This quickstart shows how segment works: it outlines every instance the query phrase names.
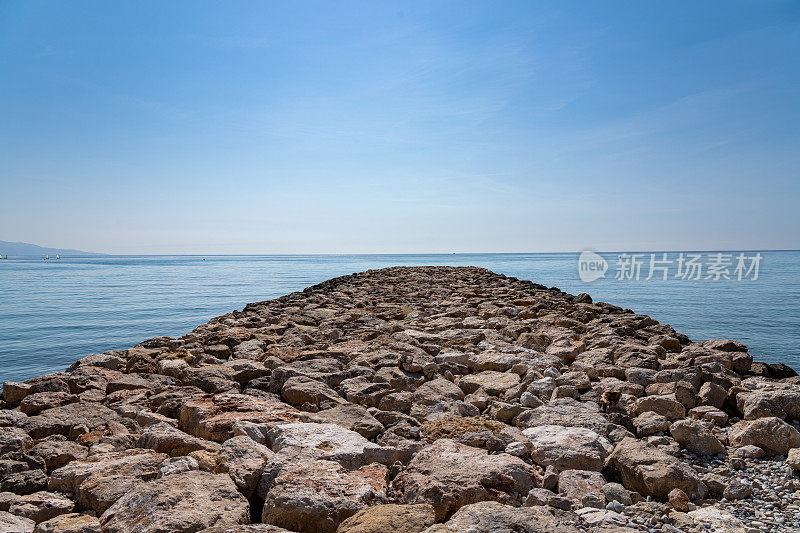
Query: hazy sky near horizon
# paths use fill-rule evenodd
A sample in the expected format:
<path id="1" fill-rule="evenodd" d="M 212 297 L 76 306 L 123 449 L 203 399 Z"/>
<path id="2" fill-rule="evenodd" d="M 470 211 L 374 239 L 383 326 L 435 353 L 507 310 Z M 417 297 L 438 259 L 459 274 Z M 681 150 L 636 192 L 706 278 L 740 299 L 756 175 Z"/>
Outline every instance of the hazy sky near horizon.
<path id="1" fill-rule="evenodd" d="M 0 3 L 0 239 L 111 253 L 209 253 L 508 252 L 615 250 L 800 248 L 800 4 L 794 1 L 556 2 L 75 2 L 6 0 Z"/>

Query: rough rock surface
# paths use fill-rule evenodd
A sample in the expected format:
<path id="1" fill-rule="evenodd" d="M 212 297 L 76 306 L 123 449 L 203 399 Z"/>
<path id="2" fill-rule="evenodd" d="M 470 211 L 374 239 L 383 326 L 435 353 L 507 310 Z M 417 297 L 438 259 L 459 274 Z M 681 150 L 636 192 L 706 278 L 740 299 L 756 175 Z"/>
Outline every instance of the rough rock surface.
<path id="1" fill-rule="evenodd" d="M 357 513 L 344 521 L 337 529 L 337 533 L 382 533 L 386 532 L 403 533 L 419 533 L 435 523 L 435 517 L 433 507 L 428 504 L 407 505 L 388 504 L 369 507 Z"/>
<path id="2" fill-rule="evenodd" d="M 106 533 L 139 531 L 146 532 L 192 532 L 213 526 L 249 523 L 249 508 L 247 500 L 237 492 L 236 487 L 228 476 L 195 471 L 177 474 L 147 483 L 140 484 L 117 501 L 100 518 L 102 529 Z"/>
<path id="3" fill-rule="evenodd" d="M 407 503 L 421 503 L 428 502 L 433 505 L 438 520 L 445 519 L 464 505 L 485 500 L 492 500 L 519 505 L 530 489 L 541 484 L 541 480 L 535 469 L 520 459 L 508 454 L 488 455 L 485 451 L 445 439 L 441 439 L 421 450 L 408 466 L 394 481 L 394 486 L 401 500 Z"/>
<path id="4" fill-rule="evenodd" d="M 307 289 L 220 316 L 178 338 L 156 337 L 129 349 L 88 355 L 64 370 L 19 383 L 5 382 L 0 407 L 0 531 L 126 532 L 187 531 L 231 532 L 419 530 L 438 531 L 703 531 L 721 524 L 733 531 L 800 531 L 800 420 L 800 379 L 784 365 L 755 362 L 743 344 L 727 339 L 696 342 L 649 317 L 613 305 L 471 267 L 398 267 L 338 277 Z"/>

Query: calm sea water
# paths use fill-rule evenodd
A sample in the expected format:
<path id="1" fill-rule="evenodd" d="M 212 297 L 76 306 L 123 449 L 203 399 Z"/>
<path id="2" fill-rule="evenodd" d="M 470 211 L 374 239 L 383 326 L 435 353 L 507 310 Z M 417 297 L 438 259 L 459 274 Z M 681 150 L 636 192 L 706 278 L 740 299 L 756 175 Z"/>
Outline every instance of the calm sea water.
<path id="1" fill-rule="evenodd" d="M 694 339 L 733 338 L 746 343 L 757 360 L 784 362 L 800 370 L 800 252 L 764 252 L 757 280 L 690 281 L 674 278 L 646 280 L 646 264 L 640 280 L 616 280 L 614 263 L 605 277 L 590 283 L 580 281 L 577 269 L 578 254 L 514 254 L 211 256 L 202 257 L 184 256 L 109 256 L 98 258 L 63 258 L 57 261 L 12 259 L 0 261 L 0 381 L 21 380 L 64 368 L 86 354 L 129 347 L 148 338 L 165 335 L 177 337 L 214 317 L 242 307 L 250 302 L 270 299 L 340 275 L 393 265 L 473 265 L 566 290 L 572 293 L 589 292 L 594 298 L 650 315 Z M 602 254 L 611 262 L 617 254 Z"/>

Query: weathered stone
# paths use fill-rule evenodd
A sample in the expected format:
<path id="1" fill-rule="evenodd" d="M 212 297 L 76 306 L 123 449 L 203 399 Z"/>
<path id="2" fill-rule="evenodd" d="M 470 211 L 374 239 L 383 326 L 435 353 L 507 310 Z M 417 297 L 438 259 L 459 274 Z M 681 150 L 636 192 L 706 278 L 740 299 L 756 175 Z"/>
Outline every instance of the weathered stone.
<path id="1" fill-rule="evenodd" d="M 31 453 L 43 459 L 46 467 L 46 471 L 50 472 L 74 460 L 83 459 L 87 457 L 88 453 L 88 449 L 80 444 L 66 440 L 45 439 L 36 443 L 31 450 Z"/>
<path id="2" fill-rule="evenodd" d="M 654 497 L 660 500 L 666 499 L 670 491 L 675 488 L 679 488 L 692 497 L 705 497 L 705 488 L 694 471 L 674 457 L 647 443 L 628 437 L 617 444 L 609 458 L 609 463 L 619 474 L 625 487 L 630 490 Z"/>
<path id="3" fill-rule="evenodd" d="M 197 471 L 192 471 L 173 475 L 146 483 L 140 483 L 117 501 L 102 514 L 100 521 L 104 533 L 126 533 L 136 530 L 151 532 L 193 532 L 214 526 L 245 524 L 249 523 L 249 503 L 236 489 L 235 485 L 227 475 L 218 475 Z"/>
<path id="4" fill-rule="evenodd" d="M 522 427 L 533 427 L 545 425 L 552 425 L 570 427 L 581 427 L 589 429 L 601 435 L 605 435 L 608 430 L 609 423 L 602 414 L 597 404 L 588 402 L 581 402 L 568 398 L 561 398 L 521 414 L 515 423 Z"/>
<path id="5" fill-rule="evenodd" d="M 722 531 L 726 533 L 745 533 L 748 531 L 743 522 L 730 512 L 717 506 L 708 506 L 689 512 L 689 516 L 697 523 L 705 525 L 705 529 L 713 531 Z"/>
<path id="6" fill-rule="evenodd" d="M 635 417 L 632 422 L 638 436 L 643 437 L 649 436 L 658 433 L 669 431 L 670 425 L 669 420 L 665 417 L 652 411 L 646 411 Z"/>
<path id="7" fill-rule="evenodd" d="M 23 517 L 16 516 L 4 511 L 0 511 L 0 532 L 7 533 L 32 533 L 36 525 L 34 521 Z"/>
<path id="8" fill-rule="evenodd" d="M 12 492 L 19 495 L 31 494 L 35 492 L 45 490 L 48 484 L 48 479 L 44 472 L 37 469 L 22 471 L 6 475 L 0 482 L 0 491 Z"/>
<path id="9" fill-rule="evenodd" d="M 581 427 L 571 427 L 544 425 L 526 429 L 522 432 L 531 442 L 531 457 L 534 462 L 543 466 L 553 465 L 559 470 L 575 469 L 582 470 L 601 470 L 607 454 L 611 452 L 611 444 L 608 440 L 589 429 Z"/>
<path id="10" fill-rule="evenodd" d="M 648 396 L 638 399 L 633 403 L 632 415 L 639 415 L 645 412 L 651 411 L 663 416 L 670 420 L 680 419 L 685 417 L 685 407 L 679 402 L 672 397 L 668 396 Z"/>
<path id="11" fill-rule="evenodd" d="M 531 488 L 541 484 L 541 478 L 532 467 L 518 458 L 507 454 L 487 455 L 485 451 L 460 444 L 448 439 L 441 439 L 422 449 L 403 472 L 394 480 L 394 486 L 398 493 L 400 500 L 406 503 L 429 503 L 434 506 L 437 520 L 442 520 L 464 505 L 486 500 L 493 500 L 518 506 Z"/>
<path id="12" fill-rule="evenodd" d="M 502 396 L 505 392 L 519 384 L 520 380 L 519 375 L 509 372 L 485 371 L 465 376 L 459 381 L 460 388 L 467 394 L 473 393 L 479 389 L 486 391 L 486 393 L 495 396 Z"/>
<path id="13" fill-rule="evenodd" d="M 350 403 L 344 403 L 335 407 L 317 412 L 302 415 L 304 420 L 309 422 L 337 424 L 345 428 L 356 432 L 369 439 L 374 437 L 381 433 L 385 430 L 384 426 L 362 406 Z"/>
<path id="14" fill-rule="evenodd" d="M 192 400 L 183 405 L 180 414 L 180 429 L 192 435 L 208 440 L 222 442 L 234 436 L 233 425 L 237 422 L 251 422 L 270 426 L 299 420 L 300 414 L 296 409 L 276 399 L 239 394 L 221 394 L 212 397 Z"/>
<path id="15" fill-rule="evenodd" d="M 18 406 L 24 398 L 30 393 L 31 385 L 27 383 L 20 383 L 7 381 L 3 383 L 3 399 L 11 406 Z"/>
<path id="16" fill-rule="evenodd" d="M 54 434 L 69 436 L 72 429 L 76 426 L 83 426 L 89 431 L 100 429 L 106 427 L 112 422 L 123 423 L 122 419 L 117 413 L 105 406 L 95 403 L 86 403 L 82 402 L 68 404 L 44 410 L 40 414 L 26 418 L 20 423 L 20 427 L 35 439 L 41 439 Z"/>
<path id="17" fill-rule="evenodd" d="M 298 407 L 304 404 L 309 404 L 317 406 L 324 402 L 336 404 L 345 401 L 335 391 L 323 382 L 311 379 L 305 376 L 295 376 L 288 379 L 282 386 L 281 394 L 284 400 L 291 405 Z"/>
<path id="18" fill-rule="evenodd" d="M 723 426 L 727 424 L 728 420 L 728 415 L 719 409 L 709 406 L 700 406 L 691 409 L 689 414 L 691 418 L 698 420 L 703 420 L 712 422 L 719 426 Z"/>
<path id="19" fill-rule="evenodd" d="M 293 531 L 331 533 L 346 519 L 369 506 L 387 502 L 387 467 L 375 464 L 349 472 L 337 462 L 322 460 L 279 462 L 267 467 L 259 485 L 259 492 L 264 498 L 262 522 L 286 528 Z"/>
<path id="20" fill-rule="evenodd" d="M 225 469 L 241 491 L 246 494 L 251 493 L 256 489 L 265 464 L 274 454 L 270 449 L 245 436 L 238 436 L 225 441 L 222 446 L 219 457 Z"/>
<path id="21" fill-rule="evenodd" d="M 728 434 L 731 447 L 736 448 L 748 445 L 759 446 L 771 455 L 786 455 L 790 449 L 800 447 L 800 433 L 781 419 L 774 417 L 767 417 L 749 421 L 743 421 L 736 424 L 731 427 Z"/>
<path id="22" fill-rule="evenodd" d="M 33 533 L 101 533 L 100 521 L 95 517 L 86 514 L 74 513 L 60 515 L 37 525 Z"/>
<path id="23" fill-rule="evenodd" d="M 557 533 L 578 533 L 579 529 L 570 524 L 568 519 L 562 518 L 544 507 L 537 506 L 521 507 L 516 507 L 492 501 L 484 501 L 463 506 L 445 523 L 432 526 L 425 530 L 425 533 L 464 533 L 473 531 L 480 532 Z"/>
<path id="24" fill-rule="evenodd" d="M 337 533 L 383 533 L 387 532 L 402 533 L 419 533 L 435 523 L 435 517 L 433 507 L 427 504 L 405 505 L 386 504 L 368 507 L 343 521 L 337 529 Z"/>
<path id="25" fill-rule="evenodd" d="M 675 421 L 670 428 L 670 433 L 675 440 L 690 451 L 703 455 L 712 456 L 726 453 L 725 447 L 709 430 L 701 421 L 689 419 Z"/>
<path id="26" fill-rule="evenodd" d="M 82 460 L 76 460 L 52 472 L 49 482 L 49 490 L 75 493 L 77 502 L 84 507 L 91 508 L 100 514 L 127 492 L 145 481 L 156 478 L 162 462 L 167 458 L 166 454 L 134 449 L 128 451 L 94 455 Z"/>
<path id="27" fill-rule="evenodd" d="M 800 448 L 794 448 L 789 451 L 787 457 L 786 462 L 793 470 L 800 471 Z"/>
<path id="28" fill-rule="evenodd" d="M 22 451 L 27 450 L 33 447 L 34 443 L 33 439 L 21 429 L 14 427 L 0 429 L 0 455 L 1 455 L 14 451 Z"/>
<path id="29" fill-rule="evenodd" d="M 198 450 L 204 450 L 214 452 L 219 451 L 219 445 L 193 436 L 186 433 L 169 424 L 163 422 L 148 426 L 143 432 L 138 440 L 137 447 L 149 449 L 172 456 L 183 456 Z"/>
<path id="30" fill-rule="evenodd" d="M 396 457 L 396 450 L 391 447 L 383 447 L 369 441 L 354 431 L 347 430 L 335 424 L 293 423 L 278 425 L 269 431 L 267 438 L 271 449 L 286 456 L 300 455 L 316 459 L 334 461 L 349 469 L 356 469 L 371 463 L 392 464 Z"/>
<path id="31" fill-rule="evenodd" d="M 171 457 L 163 461 L 160 467 L 157 475 L 157 479 L 163 478 L 163 477 L 180 473 L 199 470 L 199 464 L 197 460 L 192 457 Z"/>
<path id="32" fill-rule="evenodd" d="M 42 392 L 28 395 L 20 402 L 19 410 L 29 416 L 33 416 L 47 409 L 76 402 L 79 400 L 78 396 L 67 392 Z"/>
<path id="33" fill-rule="evenodd" d="M 590 503 L 595 503 L 602 507 L 605 505 L 605 496 L 602 490 L 606 482 L 602 474 L 596 471 L 569 469 L 561 472 L 559 476 L 558 491 L 563 496 L 582 503 L 582 506 L 597 506 Z"/>
<path id="34" fill-rule="evenodd" d="M 21 497 L 11 504 L 8 510 L 12 514 L 33 520 L 37 524 L 51 519 L 57 516 L 71 512 L 75 506 L 74 502 L 64 497 L 57 494 L 42 491 Z"/>

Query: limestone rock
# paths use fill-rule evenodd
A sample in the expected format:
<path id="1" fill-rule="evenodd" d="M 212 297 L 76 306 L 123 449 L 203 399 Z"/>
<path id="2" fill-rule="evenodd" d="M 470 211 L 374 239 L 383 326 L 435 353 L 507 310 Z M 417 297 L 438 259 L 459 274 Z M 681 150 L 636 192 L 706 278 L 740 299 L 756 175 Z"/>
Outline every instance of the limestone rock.
<path id="1" fill-rule="evenodd" d="M 394 448 L 381 446 L 369 441 L 354 431 L 349 431 L 336 424 L 292 423 L 277 425 L 269 432 L 267 437 L 271 449 L 284 455 L 300 455 L 337 462 L 348 469 L 356 469 L 371 463 L 392 464 L 395 459 L 396 452 Z"/>
<path id="2" fill-rule="evenodd" d="M 316 413 L 311 413 L 303 415 L 303 419 L 309 422 L 338 424 L 346 429 L 354 431 L 369 439 L 373 438 L 385 430 L 384 426 L 362 406 L 350 403 L 344 403 L 332 408 L 323 410 Z"/>
<path id="3" fill-rule="evenodd" d="M 34 521 L 23 517 L 16 516 L 5 511 L 0 511 L 0 532 L 9 533 L 32 533 L 36 525 Z"/>
<path id="4" fill-rule="evenodd" d="M 37 525 L 33 533 L 101 533 L 100 521 L 95 517 L 86 514 L 74 513 L 60 515 Z"/>
<path id="5" fill-rule="evenodd" d="M 670 428 L 670 433 L 675 440 L 690 451 L 703 455 L 710 456 L 725 454 L 726 452 L 725 446 L 714 436 L 704 424 L 696 420 L 688 419 L 675 421 Z"/>
<path id="6" fill-rule="evenodd" d="M 777 417 L 767 417 L 749 421 L 742 421 L 732 426 L 728 434 L 731 447 L 736 448 L 748 445 L 757 445 L 771 455 L 786 455 L 790 449 L 800 447 L 800 433 L 790 425 Z"/>
<path id="7" fill-rule="evenodd" d="M 177 474 L 145 483 L 139 483 L 104 512 L 100 518 L 103 533 L 169 533 L 190 533 L 214 526 L 245 524 L 249 522 L 249 503 L 237 490 L 232 480 L 226 475 L 194 471 Z"/>
<path id="8" fill-rule="evenodd" d="M 558 489 L 559 494 L 576 501 L 581 502 L 582 506 L 601 507 L 605 506 L 605 496 L 602 489 L 606 484 L 606 480 L 600 472 L 595 471 L 571 469 L 563 471 L 559 474 Z"/>
<path id="9" fill-rule="evenodd" d="M 258 397 L 249 395 L 226 393 L 211 397 L 191 400 L 182 406 L 180 413 L 180 429 L 190 434 L 203 439 L 222 442 L 234 436 L 233 425 L 237 422 L 251 422 L 270 426 L 299 420 L 300 414 L 296 409 L 276 399 L 268 397 Z"/>
<path id="10" fill-rule="evenodd" d="M 506 454 L 488 455 L 485 451 L 460 444 L 448 439 L 441 439 L 422 449 L 403 472 L 393 481 L 400 500 L 406 503 L 429 503 L 434 506 L 437 520 L 442 520 L 464 505 L 486 500 L 493 500 L 518 506 L 530 489 L 541 484 L 541 479 L 534 469 L 519 458 Z"/>
<path id="11" fill-rule="evenodd" d="M 350 472 L 336 462 L 324 460 L 292 460 L 284 462 L 276 462 L 272 467 L 268 466 L 259 485 L 259 492 L 264 498 L 262 522 L 305 533 L 333 533 L 344 520 L 371 505 L 387 503 L 387 467 L 377 464 L 369 465 Z"/>
<path id="12" fill-rule="evenodd" d="M 224 442 L 219 453 L 219 457 L 225 469 L 242 492 L 246 494 L 253 492 L 256 488 L 266 462 L 274 456 L 273 452 L 265 446 L 260 444 L 245 436 L 236 436 Z"/>
<path id="13" fill-rule="evenodd" d="M 622 480 L 623 485 L 629 490 L 652 496 L 660 500 L 665 500 L 672 489 L 679 488 L 691 496 L 701 497 L 705 496 L 705 489 L 697 475 L 691 468 L 672 456 L 651 445 L 633 438 L 627 437 L 617 444 L 608 461 L 618 472 Z"/>
<path id="14" fill-rule="evenodd" d="M 669 420 L 665 417 L 652 411 L 646 411 L 635 417 L 632 422 L 638 436 L 643 437 L 649 436 L 658 433 L 669 431 L 670 425 Z"/>
<path id="15" fill-rule="evenodd" d="M 608 430 L 609 423 L 601 412 L 596 403 L 580 402 L 570 398 L 560 398 L 521 414 L 516 423 L 522 427 L 533 427 L 547 425 L 551 425 L 571 427 L 581 427 L 589 429 L 601 435 L 605 435 Z"/>
<path id="16" fill-rule="evenodd" d="M 219 451 L 219 445 L 193 436 L 186 433 L 169 424 L 162 422 L 147 427 L 142 433 L 137 443 L 137 447 L 151 449 L 160 453 L 165 453 L 171 456 L 183 456 L 198 450 L 204 450 L 214 452 Z"/>
<path id="17" fill-rule="evenodd" d="M 146 450 L 132 450 L 94 455 L 82 460 L 76 460 L 52 472 L 49 482 L 49 490 L 75 493 L 76 499 L 82 506 L 94 509 L 97 513 L 102 513 L 122 496 L 142 482 L 156 478 L 162 462 L 166 459 L 167 455 Z"/>
<path id="18" fill-rule="evenodd" d="M 578 533 L 579 529 L 569 523 L 574 522 L 567 517 L 559 517 L 545 507 L 515 507 L 492 501 L 485 501 L 467 505 L 461 508 L 445 524 L 438 524 L 426 529 L 424 533 L 465 533 L 471 531 L 485 531 L 531 533 L 547 532 L 552 533 Z"/>
<path id="19" fill-rule="evenodd" d="M 27 450 L 33 447 L 34 443 L 33 439 L 24 431 L 16 427 L 11 427 L 0 430 L 0 455 L 1 455 L 14 451 L 22 451 Z"/>
<path id="20" fill-rule="evenodd" d="M 16 502 L 10 505 L 8 511 L 12 514 L 30 519 L 37 523 L 49 520 L 59 515 L 69 513 L 74 509 L 74 502 L 60 495 L 43 491 L 19 497 Z"/>
<path id="21" fill-rule="evenodd" d="M 387 532 L 402 533 L 419 533 L 435 523 L 435 517 L 433 507 L 428 504 L 404 505 L 386 504 L 368 507 L 343 521 L 337 529 L 337 533 L 383 533 Z"/>
<path id="22" fill-rule="evenodd" d="M 581 427 L 569 427 L 549 425 L 544 425 L 526 429 L 522 432 L 529 440 L 531 444 L 531 458 L 538 464 L 545 466 L 552 465 L 559 470 L 575 469 L 582 470 L 601 470 L 607 455 L 611 452 L 612 446 L 608 440 L 589 429 Z"/>
<path id="23" fill-rule="evenodd" d="M 794 448 L 789 451 L 787 456 L 786 463 L 793 469 L 800 472 L 800 448 Z"/>

